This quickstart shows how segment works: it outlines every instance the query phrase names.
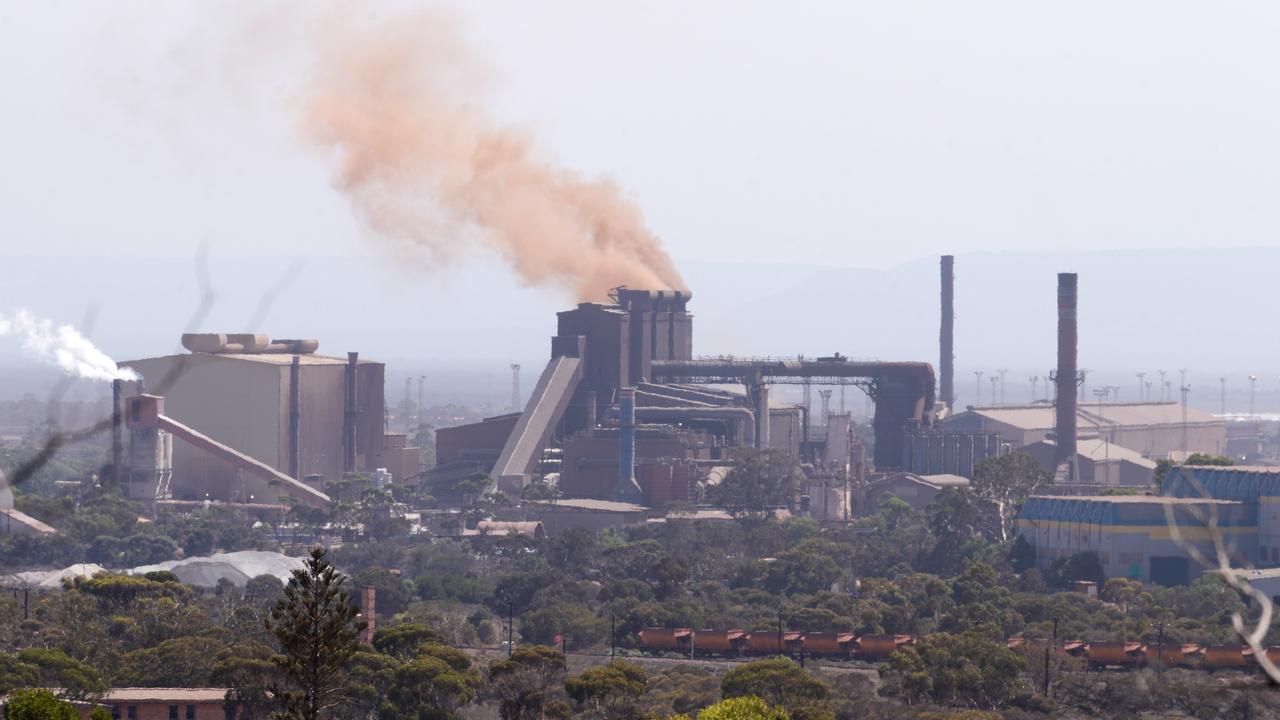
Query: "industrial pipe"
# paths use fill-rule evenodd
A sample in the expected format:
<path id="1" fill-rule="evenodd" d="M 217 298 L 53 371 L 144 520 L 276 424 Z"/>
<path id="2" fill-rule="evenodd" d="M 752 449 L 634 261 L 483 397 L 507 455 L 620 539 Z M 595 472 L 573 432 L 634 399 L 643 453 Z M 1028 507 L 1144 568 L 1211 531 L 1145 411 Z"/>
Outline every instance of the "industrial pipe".
<path id="1" fill-rule="evenodd" d="M 347 365 L 345 371 L 345 384 L 344 439 L 344 472 L 351 473 L 356 471 L 358 405 L 357 386 L 358 352 L 349 352 Z"/>
<path id="2" fill-rule="evenodd" d="M 294 355 L 290 367 L 289 410 L 289 475 L 296 479 L 301 479 L 300 468 L 301 405 L 300 374 L 300 355 Z"/>
<path id="3" fill-rule="evenodd" d="M 755 442 L 755 414 L 751 409 L 742 407 L 727 407 L 715 408 L 682 406 L 678 407 L 667 407 L 640 407 L 635 409 L 637 419 L 648 421 L 684 421 L 705 420 L 720 421 L 727 420 L 737 422 L 741 430 L 741 446 L 753 446 Z"/>
<path id="4" fill-rule="evenodd" d="M 636 421 L 635 388 L 620 388 L 619 393 L 620 426 L 619 441 L 619 472 L 618 483 L 614 499 L 620 502 L 641 503 L 642 499 L 642 492 L 636 481 L 634 472 L 635 458 L 635 437 Z"/>
<path id="5" fill-rule="evenodd" d="M 940 337 L 940 399 L 951 410 L 955 408 L 954 380 L 954 271 L 954 255 L 942 255 L 941 260 L 941 314 Z"/>
<path id="6" fill-rule="evenodd" d="M 114 379 L 111 384 L 112 390 L 111 434 L 112 468 L 112 481 L 118 485 L 123 481 L 122 472 L 123 449 L 122 422 L 123 380 L 119 379 Z"/>

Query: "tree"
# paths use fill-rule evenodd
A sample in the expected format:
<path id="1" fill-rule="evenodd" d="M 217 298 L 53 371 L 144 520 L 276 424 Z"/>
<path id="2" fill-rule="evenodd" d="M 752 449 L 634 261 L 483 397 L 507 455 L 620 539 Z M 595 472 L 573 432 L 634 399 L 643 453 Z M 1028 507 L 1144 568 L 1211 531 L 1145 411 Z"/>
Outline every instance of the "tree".
<path id="1" fill-rule="evenodd" d="M 415 656 L 418 646 L 428 643 L 441 643 L 443 638 L 437 631 L 425 625 L 416 623 L 406 623 L 388 628 L 380 628 L 375 632 L 372 643 L 376 650 L 402 660 L 407 660 Z"/>
<path id="2" fill-rule="evenodd" d="M 1035 458 L 1025 453 L 1012 453 L 986 459 L 976 465 L 971 486 L 975 493 L 996 503 L 1000 521 L 1000 537 L 1001 541 L 1009 539 L 1011 523 L 1023 501 L 1037 490 L 1050 484 L 1053 476 L 1041 468 Z"/>
<path id="3" fill-rule="evenodd" d="M 826 701 L 830 694 L 829 686 L 787 658 L 773 658 L 748 663 L 734 668 L 724 675 L 721 685 L 722 693 L 725 698 L 752 696 L 758 697 L 771 704 L 790 710 Z"/>
<path id="4" fill-rule="evenodd" d="M 283 652 L 275 661 L 297 691 L 280 694 L 287 712 L 304 720 L 314 720 L 332 715 L 341 670 L 358 649 L 357 635 L 364 625 L 355 621 L 359 611 L 342 587 L 346 580 L 327 560 L 325 549 L 314 548 L 303 569 L 294 571 L 281 599 L 274 606 L 266 626 L 275 637 Z"/>
<path id="5" fill-rule="evenodd" d="M 566 693 L 576 702 L 580 710 L 589 716 L 607 720 L 615 720 L 634 717 L 637 713 L 635 703 L 647 687 L 647 677 L 643 669 L 635 664 L 615 659 L 607 664 L 591 668 L 579 675 L 568 679 L 565 684 Z"/>
<path id="6" fill-rule="evenodd" d="M 5 720 L 79 720 L 79 715 L 72 704 L 58 699 L 52 692 L 42 689 L 17 691 L 8 697 L 4 710 Z"/>
<path id="7" fill-rule="evenodd" d="M 389 698 L 403 718 L 456 718 L 457 709 L 469 703 L 474 699 L 481 684 L 480 676 L 472 667 L 471 659 L 460 650 L 437 643 L 427 643 L 418 647 L 418 656 L 397 668 Z"/>
<path id="8" fill-rule="evenodd" d="M 771 706 L 762 699 L 752 696 L 729 698 L 701 710 L 697 715 L 697 720 L 790 720 L 790 716 L 784 709 Z"/>
<path id="9" fill-rule="evenodd" d="M 733 469 L 716 488 L 715 501 L 735 516 L 759 520 L 770 516 L 776 508 L 790 505 L 794 497 L 799 470 L 794 458 L 775 450 L 758 450 L 745 448 L 735 452 Z"/>
<path id="10" fill-rule="evenodd" d="M 1003 641 L 996 641 L 973 634 L 959 635 L 942 632 L 921 637 L 915 644 L 901 648 L 891 656 L 886 688 L 911 704 L 924 701 L 946 705 L 992 709 L 1003 706 L 1019 688 L 1022 673 L 1027 667 L 1026 661 L 1007 647 Z"/>
<path id="11" fill-rule="evenodd" d="M 1052 563 L 1046 573 L 1045 581 L 1050 587 L 1059 588 L 1066 588 L 1072 583 L 1078 581 L 1092 581 L 1101 586 L 1105 583 L 1105 573 L 1098 554 L 1092 551 L 1087 551 L 1060 558 Z"/>
<path id="12" fill-rule="evenodd" d="M 496 660 L 490 664 L 488 672 L 488 694 L 499 701 L 499 712 L 502 720 L 539 720 L 543 717 L 548 694 L 552 689 L 562 683 L 567 668 L 565 656 L 553 648 L 545 646 L 530 646 L 516 649 L 509 658 Z"/>

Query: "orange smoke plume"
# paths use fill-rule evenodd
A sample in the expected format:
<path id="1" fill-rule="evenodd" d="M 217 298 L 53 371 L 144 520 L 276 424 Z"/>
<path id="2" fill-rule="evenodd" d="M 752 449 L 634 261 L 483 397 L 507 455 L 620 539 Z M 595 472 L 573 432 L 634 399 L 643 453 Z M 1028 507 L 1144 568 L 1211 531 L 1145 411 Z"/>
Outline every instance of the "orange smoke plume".
<path id="1" fill-rule="evenodd" d="M 589 180 L 541 159 L 525 134 L 498 127 L 473 104 L 484 78 L 448 18 L 435 14 L 422 14 L 361 28 L 350 23 L 330 24 L 320 36 L 313 81 L 302 101 L 303 126 L 308 138 L 334 154 L 339 165 L 334 184 L 347 195 L 360 219 L 380 238 L 427 253 L 432 260 L 452 260 L 476 244 L 500 253 L 527 284 L 569 288 L 580 300 L 603 300 L 611 288 L 620 285 L 650 289 L 680 289 L 684 284 L 660 241 L 646 226 L 639 208 L 607 179 Z"/>

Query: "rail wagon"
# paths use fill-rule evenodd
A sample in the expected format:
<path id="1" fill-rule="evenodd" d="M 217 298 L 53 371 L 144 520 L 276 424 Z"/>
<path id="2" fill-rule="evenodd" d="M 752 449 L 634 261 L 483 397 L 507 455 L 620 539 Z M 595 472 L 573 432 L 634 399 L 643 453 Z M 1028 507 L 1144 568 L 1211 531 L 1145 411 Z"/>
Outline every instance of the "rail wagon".
<path id="1" fill-rule="evenodd" d="M 1086 654 L 1089 664 L 1097 666 L 1111 666 L 1134 667 L 1144 664 L 1146 657 L 1146 646 L 1137 642 L 1099 642 L 1089 643 L 1086 650 Z"/>
<path id="2" fill-rule="evenodd" d="M 662 651 L 687 652 L 692 638 L 692 630 L 687 628 L 644 628 L 639 633 L 640 644 L 643 649 Z"/>
<path id="3" fill-rule="evenodd" d="M 740 630 L 719 631 L 715 630 L 698 630 L 693 633 L 692 646 L 696 652 L 703 652 L 721 654 L 741 654 L 748 647 L 747 634 Z"/>
<path id="4" fill-rule="evenodd" d="M 854 646 L 854 657 L 875 661 L 885 661 L 900 647 L 914 643 L 914 637 L 907 635 L 866 635 L 857 637 Z"/>
<path id="5" fill-rule="evenodd" d="M 806 654 L 810 654 L 837 657 L 842 656 L 847 657 L 852 656 L 857 637 L 851 633 L 806 633 L 803 637 L 801 646 Z"/>
<path id="6" fill-rule="evenodd" d="M 1201 665 L 1207 669 L 1238 668 L 1250 667 L 1254 665 L 1251 649 L 1241 645 L 1214 645 L 1205 647 Z"/>
<path id="7" fill-rule="evenodd" d="M 787 631 L 780 634 L 775 630 L 761 630 L 747 633 L 747 649 L 754 654 L 789 654 L 800 646 L 803 633 L 792 631 Z"/>

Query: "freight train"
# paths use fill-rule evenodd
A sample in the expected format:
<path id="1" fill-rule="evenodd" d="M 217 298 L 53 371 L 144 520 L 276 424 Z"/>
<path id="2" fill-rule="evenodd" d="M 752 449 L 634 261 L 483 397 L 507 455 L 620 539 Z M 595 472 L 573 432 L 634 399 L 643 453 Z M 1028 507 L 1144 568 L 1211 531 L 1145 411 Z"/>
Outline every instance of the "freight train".
<path id="1" fill-rule="evenodd" d="M 694 630 L 687 628 L 645 628 L 639 632 L 639 649 L 644 651 L 732 657 L 758 655 L 776 655 L 884 662 L 898 649 L 916 643 L 916 637 L 909 635 L 857 635 L 850 633 L 811 633 L 791 631 Z M 1135 642 L 1088 642 L 1076 640 L 1054 643 L 1057 654 L 1078 658 L 1091 668 L 1132 668 L 1149 666 L 1180 667 L 1209 670 L 1257 668 L 1253 650 L 1245 645 L 1150 644 Z M 1007 640 L 1009 648 L 1043 652 L 1046 641 L 1014 637 Z M 1265 652 L 1272 663 L 1280 663 L 1280 647 L 1268 647 Z"/>

